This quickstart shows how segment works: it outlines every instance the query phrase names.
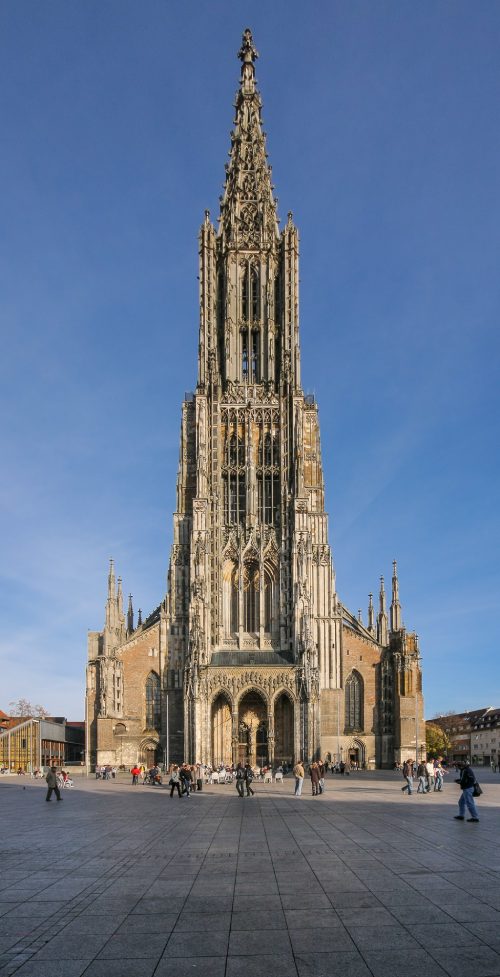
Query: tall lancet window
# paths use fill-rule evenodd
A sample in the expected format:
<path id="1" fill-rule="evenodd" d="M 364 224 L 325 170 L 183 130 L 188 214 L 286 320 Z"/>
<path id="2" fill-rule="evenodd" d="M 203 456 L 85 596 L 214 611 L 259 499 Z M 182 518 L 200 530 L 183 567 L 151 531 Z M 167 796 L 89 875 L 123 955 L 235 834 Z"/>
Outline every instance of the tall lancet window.
<path id="1" fill-rule="evenodd" d="M 346 681 L 345 690 L 345 727 L 346 731 L 363 731 L 363 681 L 361 676 L 358 672 L 353 671 Z"/>
<path id="2" fill-rule="evenodd" d="M 251 334 L 251 380 L 258 383 L 260 380 L 260 335 L 257 330 L 253 330 Z"/>
<path id="3" fill-rule="evenodd" d="M 241 307 L 241 312 L 242 318 L 245 322 L 249 321 L 250 306 L 251 302 L 250 291 L 250 280 L 249 269 L 247 265 L 244 272 L 242 282 Z"/>
<path id="4" fill-rule="evenodd" d="M 248 330 L 242 330 L 241 335 L 241 366 L 242 380 L 246 382 L 249 378 L 249 360 L 248 337 Z"/>
<path id="5" fill-rule="evenodd" d="M 264 574 L 264 630 L 267 634 L 271 634 L 273 630 L 273 617 L 274 605 L 275 583 L 275 578 L 273 570 L 269 567 L 267 567 Z"/>
<path id="6" fill-rule="evenodd" d="M 145 693 L 146 705 L 146 729 L 160 730 L 161 713 L 160 706 L 160 681 L 159 677 L 155 672 L 151 672 L 146 681 Z"/>
<path id="7" fill-rule="evenodd" d="M 246 266 L 242 279 L 241 292 L 241 315 L 244 322 L 255 322 L 260 320 L 260 284 L 259 271 L 254 265 L 250 266 Z"/>
<path id="8" fill-rule="evenodd" d="M 225 521 L 232 524 L 245 522 L 246 514 L 245 450 L 244 439 L 233 431 L 228 437 L 225 451 L 224 464 L 224 501 Z"/>
<path id="9" fill-rule="evenodd" d="M 256 267 L 252 267 L 250 274 L 250 291 L 251 307 L 252 319 L 254 322 L 259 320 L 260 316 L 260 306 L 259 283 L 259 275 Z"/>
<path id="10" fill-rule="evenodd" d="M 253 562 L 245 565 L 243 577 L 244 597 L 244 630 L 247 632 L 258 632 L 260 627 L 260 576 L 258 564 Z"/>

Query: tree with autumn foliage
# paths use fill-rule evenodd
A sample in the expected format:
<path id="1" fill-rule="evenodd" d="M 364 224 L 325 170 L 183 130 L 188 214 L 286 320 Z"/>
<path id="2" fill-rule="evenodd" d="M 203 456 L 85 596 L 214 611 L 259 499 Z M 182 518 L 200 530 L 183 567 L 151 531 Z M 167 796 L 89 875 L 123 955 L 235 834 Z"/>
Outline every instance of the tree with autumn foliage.
<path id="1" fill-rule="evenodd" d="M 446 756 L 450 750 L 451 742 L 446 732 L 438 725 L 434 723 L 426 723 L 426 748 L 429 755 L 436 756 Z"/>

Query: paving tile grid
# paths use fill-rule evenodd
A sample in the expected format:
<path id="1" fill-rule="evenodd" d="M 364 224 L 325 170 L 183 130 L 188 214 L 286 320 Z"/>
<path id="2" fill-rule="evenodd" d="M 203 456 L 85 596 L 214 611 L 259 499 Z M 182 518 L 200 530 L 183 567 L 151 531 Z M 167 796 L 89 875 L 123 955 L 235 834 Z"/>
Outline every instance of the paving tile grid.
<path id="1" fill-rule="evenodd" d="M 171 798 L 165 788 L 132 787 L 127 779 L 105 782 L 75 777 L 75 789 L 63 791 L 63 803 L 44 804 L 44 784 L 14 777 L 0 779 L 0 977 L 183 977 L 189 973 L 212 977 L 337 977 L 500 977 L 500 776 L 481 773 L 480 824 L 454 821 L 459 790 L 450 782 L 442 794 L 404 796 L 396 773 L 374 772 L 343 778 L 329 776 L 325 795 L 312 799 L 305 782 L 303 796 L 296 800 L 289 777 L 280 785 L 256 784 L 256 797 L 240 799 L 232 786 L 214 786 L 188 799 Z"/>

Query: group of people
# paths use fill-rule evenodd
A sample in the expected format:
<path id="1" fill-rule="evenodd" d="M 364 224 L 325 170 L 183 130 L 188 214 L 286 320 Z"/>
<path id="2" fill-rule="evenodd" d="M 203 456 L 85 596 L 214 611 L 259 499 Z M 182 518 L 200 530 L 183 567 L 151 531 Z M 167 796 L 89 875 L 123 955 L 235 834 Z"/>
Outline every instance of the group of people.
<path id="1" fill-rule="evenodd" d="M 414 776 L 418 781 L 417 793 L 441 792 L 443 788 L 444 778 L 448 771 L 440 757 L 415 764 L 414 758 L 409 758 L 403 763 L 402 772 L 405 783 L 401 789 L 409 797 L 413 792 Z M 481 792 L 474 772 L 468 760 L 455 765 L 459 776 L 454 782 L 459 785 L 461 792 L 458 803 L 459 807 L 459 814 L 455 816 L 456 820 L 465 820 L 465 814 L 466 808 L 470 815 L 467 822 L 478 823 L 479 819 L 475 798 Z"/>
<path id="2" fill-rule="evenodd" d="M 328 770 L 328 764 L 320 759 L 319 761 L 314 761 L 308 766 L 308 771 L 311 782 L 312 796 L 319 796 L 325 792 L 325 776 Z M 293 768 L 293 772 L 295 780 L 294 796 L 299 797 L 302 795 L 302 790 L 305 777 L 305 770 L 303 761 L 299 760 Z M 332 766 L 332 773 L 334 772 Z"/>
<path id="3" fill-rule="evenodd" d="M 117 770 L 118 768 L 109 764 L 105 765 L 96 766 L 95 771 L 95 775 L 96 779 L 109 780 L 116 778 Z"/>
<path id="4" fill-rule="evenodd" d="M 185 762 L 181 765 L 173 764 L 171 770 L 169 783 L 170 789 L 170 797 L 172 797 L 176 789 L 179 798 L 185 797 L 189 798 L 196 785 L 196 767 Z"/>
<path id="5" fill-rule="evenodd" d="M 413 792 L 413 783 L 415 776 L 418 781 L 417 793 L 441 792 L 443 788 L 444 778 L 447 773 L 447 769 L 443 766 L 442 758 L 422 760 L 417 765 L 412 757 L 403 762 L 402 771 L 403 777 L 406 781 L 402 789 L 409 797 Z"/>
<path id="6" fill-rule="evenodd" d="M 238 762 L 235 775 L 236 788 L 239 796 L 244 797 L 246 788 L 246 796 L 254 796 L 254 791 L 252 788 L 252 783 L 254 779 L 254 774 L 251 766 L 248 762 L 244 765 Z"/>

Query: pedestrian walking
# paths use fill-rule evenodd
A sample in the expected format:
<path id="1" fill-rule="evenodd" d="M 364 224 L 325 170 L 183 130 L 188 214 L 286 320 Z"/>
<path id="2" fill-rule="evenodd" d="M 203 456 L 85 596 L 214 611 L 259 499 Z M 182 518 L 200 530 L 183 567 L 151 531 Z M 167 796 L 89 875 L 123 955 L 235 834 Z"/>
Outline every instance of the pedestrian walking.
<path id="1" fill-rule="evenodd" d="M 57 802 L 62 800 L 57 780 L 57 770 L 55 766 L 52 766 L 46 776 L 47 790 L 46 801 L 50 803 L 52 793 L 53 791 L 56 795 Z"/>
<path id="2" fill-rule="evenodd" d="M 422 762 L 420 762 L 417 768 L 417 774 L 418 782 L 417 793 L 421 793 L 423 794 L 427 792 L 427 778 L 426 765 Z"/>
<path id="3" fill-rule="evenodd" d="M 413 760 L 410 758 L 405 761 L 403 765 L 403 776 L 406 782 L 404 786 L 401 788 L 402 792 L 407 791 L 409 797 L 413 791 Z"/>
<path id="4" fill-rule="evenodd" d="M 459 765 L 460 773 L 460 778 L 455 781 L 461 787 L 461 794 L 458 802 L 459 810 L 459 814 L 453 817 L 458 820 L 464 820 L 466 807 L 470 815 L 467 819 L 468 822 L 479 822 L 478 812 L 475 804 L 474 795 L 474 789 L 477 784 L 476 778 L 472 768 L 469 762 L 465 761 Z"/>
<path id="5" fill-rule="evenodd" d="M 249 763 L 246 763 L 244 770 L 244 781 L 246 789 L 246 796 L 253 796 L 254 792 L 252 788 L 253 774 L 252 768 Z"/>
<path id="6" fill-rule="evenodd" d="M 301 796 L 304 778 L 304 769 L 301 759 L 295 765 L 293 769 L 293 773 L 295 778 L 295 786 L 294 795 L 298 797 Z"/>
<path id="7" fill-rule="evenodd" d="M 189 765 L 185 761 L 179 771 L 182 788 L 182 792 L 186 797 L 190 796 L 192 780 L 191 775 L 191 770 Z"/>
<path id="8" fill-rule="evenodd" d="M 426 764 L 427 782 L 427 792 L 430 792 L 434 787 L 434 759 L 429 759 Z"/>
<path id="9" fill-rule="evenodd" d="M 434 791 L 441 792 L 443 787 L 444 778 L 445 770 L 442 765 L 440 761 L 438 761 L 435 771 L 435 776 Z"/>
<path id="10" fill-rule="evenodd" d="M 236 789 L 239 796 L 243 798 L 244 796 L 245 771 L 241 763 L 238 763 L 236 770 L 236 778 L 235 776 Z"/>
<path id="11" fill-rule="evenodd" d="M 174 764 L 171 773 L 169 783 L 170 788 L 171 786 L 170 797 L 173 797 L 174 790 L 177 789 L 179 799 L 182 797 L 180 779 L 179 769 L 178 765 Z"/>
<path id="12" fill-rule="evenodd" d="M 133 786 L 138 784 L 138 779 L 141 772 L 141 771 L 137 764 L 135 764 L 131 769 L 132 778 L 132 782 Z"/>

